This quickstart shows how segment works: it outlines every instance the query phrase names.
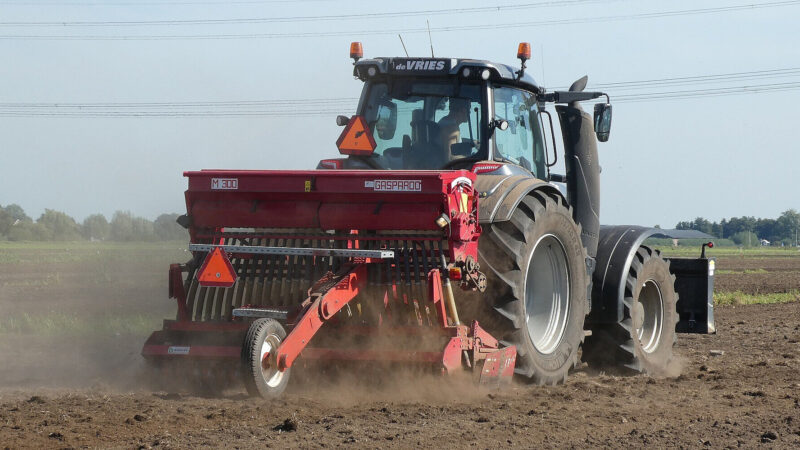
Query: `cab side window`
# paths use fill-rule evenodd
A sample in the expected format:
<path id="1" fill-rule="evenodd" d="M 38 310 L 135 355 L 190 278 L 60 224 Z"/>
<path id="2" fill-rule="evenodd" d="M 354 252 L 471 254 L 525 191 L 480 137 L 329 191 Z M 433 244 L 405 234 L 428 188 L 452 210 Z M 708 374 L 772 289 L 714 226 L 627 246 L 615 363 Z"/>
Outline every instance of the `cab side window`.
<path id="1" fill-rule="evenodd" d="M 505 130 L 495 129 L 493 134 L 495 149 L 495 154 L 528 170 L 538 178 L 543 178 L 545 174 L 545 160 L 541 129 L 538 114 L 538 109 L 535 96 L 531 93 L 517 89 L 506 87 L 495 87 L 494 92 L 494 119 L 508 121 L 509 127 Z"/>

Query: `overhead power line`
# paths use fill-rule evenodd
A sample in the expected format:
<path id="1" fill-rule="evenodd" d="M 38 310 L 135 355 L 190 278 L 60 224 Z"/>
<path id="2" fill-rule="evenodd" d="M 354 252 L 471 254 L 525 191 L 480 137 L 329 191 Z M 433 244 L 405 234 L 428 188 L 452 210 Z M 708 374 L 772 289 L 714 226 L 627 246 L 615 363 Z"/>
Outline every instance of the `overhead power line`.
<path id="1" fill-rule="evenodd" d="M 790 68 L 788 69 L 780 69 L 761 71 L 754 71 L 724 74 L 661 79 L 606 83 L 593 85 L 594 88 L 612 89 L 627 88 L 639 88 L 655 86 L 676 85 L 687 85 L 728 82 L 733 81 L 760 79 L 777 78 L 800 75 L 800 68 Z"/>
<path id="2" fill-rule="evenodd" d="M 4 1 L 3 6 L 32 6 L 39 7 L 44 5 L 73 6 L 90 6 L 94 7 L 99 6 L 189 6 L 222 5 L 249 5 L 272 4 L 311 3 L 324 3 L 343 0 L 225 0 L 203 1 L 190 1 L 141 1 L 129 2 L 100 1 L 94 2 L 86 1 L 72 2 L 58 1 L 54 2 L 22 1 Z"/>
<path id="3" fill-rule="evenodd" d="M 139 110 L 182 110 L 202 108 L 211 108 L 224 112 L 235 110 L 265 108 L 287 108 L 293 110 L 310 110 L 315 109 L 325 113 L 344 106 L 354 106 L 358 97 L 332 97 L 327 98 L 299 99 L 295 98 L 250 100 L 180 101 L 156 102 L 0 102 L 0 110 L 9 111 L 30 111 L 46 109 L 77 112 L 89 114 L 93 111 L 104 110 L 121 110 L 121 112 Z M 589 84 L 589 90 L 600 89 L 607 90 L 615 100 L 631 99 L 637 96 L 668 95 L 676 92 L 691 93 L 702 95 L 718 91 L 729 91 L 746 90 L 749 86 L 724 87 L 713 89 L 642 93 L 625 93 L 630 90 L 671 86 L 678 82 L 683 84 L 726 83 L 733 81 L 746 81 L 777 77 L 793 79 L 800 76 L 800 67 L 794 68 L 770 69 L 755 71 L 738 72 L 628 81 Z M 780 83 L 757 85 L 763 87 L 784 85 L 793 82 L 785 81 Z M 549 90 L 566 90 L 566 86 Z"/>
<path id="4" fill-rule="evenodd" d="M 118 40 L 202 40 L 217 39 L 221 40 L 234 39 L 265 39 L 323 37 L 360 35 L 358 36 L 427 33 L 428 28 L 408 28 L 404 29 L 357 30 L 333 31 L 319 31 L 276 33 L 216 34 L 152 35 L 0 35 L 1 40 L 79 40 L 90 41 L 101 40 L 111 41 Z M 787 0 L 753 4 L 745 4 L 732 6 L 665 11 L 659 12 L 564 19 L 520 22 L 499 24 L 464 25 L 430 28 L 432 32 L 474 31 L 483 30 L 581 24 L 623 21 L 697 15 L 704 15 L 749 10 L 793 6 L 800 5 L 800 0 Z"/>
<path id="5" fill-rule="evenodd" d="M 655 86 L 668 86 L 691 85 L 715 83 L 725 83 L 733 81 L 741 81 L 761 79 L 794 77 L 800 75 L 800 67 L 796 68 L 788 68 L 717 74 L 644 80 L 616 82 L 607 82 L 595 83 L 589 82 L 589 89 L 606 89 L 610 90 L 625 89 L 638 89 L 647 88 Z M 569 86 L 559 86 L 561 87 L 549 88 L 547 90 L 567 90 Z"/>
<path id="6" fill-rule="evenodd" d="M 613 101 L 621 103 L 671 99 L 682 99 L 704 97 L 710 97 L 736 95 L 757 93 L 764 92 L 775 92 L 796 90 L 800 89 L 800 82 L 791 82 L 787 83 L 777 83 L 712 89 L 696 90 L 668 91 L 623 95 L 615 96 Z"/>
<path id="7" fill-rule="evenodd" d="M 102 108 L 113 107 L 117 108 L 168 107 L 229 107 L 252 106 L 291 106 L 295 105 L 314 106 L 357 101 L 358 98 L 342 97 L 340 98 L 308 99 L 286 99 L 264 100 L 205 101 L 193 102 L 140 102 L 68 103 L 56 102 L 4 103 L 0 102 L 0 108 L 7 107 L 32 108 L 46 107 L 69 108 Z"/>
<path id="8" fill-rule="evenodd" d="M 158 26 L 215 25 L 248 24 L 306 22 L 378 19 L 404 17 L 467 14 L 509 11 L 539 8 L 572 6 L 589 3 L 601 3 L 620 0 L 565 0 L 561 1 L 544 1 L 529 3 L 489 6 L 452 8 L 388 12 L 301 16 L 246 18 L 213 19 L 167 20 L 129 21 L 59 21 L 37 22 L 0 22 L 0 26 L 7 27 L 123 27 Z"/>
<path id="9" fill-rule="evenodd" d="M 334 97 L 330 98 L 298 99 L 236 100 L 165 102 L 0 102 L 0 117 L 63 117 L 104 118 L 189 117 L 308 116 L 331 115 L 354 110 L 358 97 Z M 739 95 L 751 93 L 791 91 L 800 89 L 800 67 L 664 78 L 590 84 L 590 89 L 603 89 L 611 94 L 613 103 L 619 103 Z M 777 77 L 785 78 L 780 82 L 720 87 L 704 89 L 672 90 L 652 90 L 689 84 L 726 83 L 766 79 Z M 638 89 L 649 89 L 649 92 L 636 92 Z"/>
<path id="10" fill-rule="evenodd" d="M 214 108 L 204 107 L 200 109 L 162 108 L 123 108 L 113 107 L 99 108 L 51 106 L 19 107 L 7 103 L 0 105 L 0 117 L 63 117 L 86 118 L 112 118 L 183 117 L 187 118 L 198 117 L 298 116 L 309 116 L 332 115 L 352 111 L 355 106 L 356 98 L 349 102 L 344 102 L 323 107 L 312 107 L 300 105 L 285 104 L 283 109 L 247 107 L 238 109 Z M 767 92 L 779 92 L 800 90 L 800 81 L 792 82 L 763 84 L 700 90 L 658 91 L 645 93 L 612 95 L 612 103 L 627 103 L 660 100 L 685 99 L 740 95 Z"/>

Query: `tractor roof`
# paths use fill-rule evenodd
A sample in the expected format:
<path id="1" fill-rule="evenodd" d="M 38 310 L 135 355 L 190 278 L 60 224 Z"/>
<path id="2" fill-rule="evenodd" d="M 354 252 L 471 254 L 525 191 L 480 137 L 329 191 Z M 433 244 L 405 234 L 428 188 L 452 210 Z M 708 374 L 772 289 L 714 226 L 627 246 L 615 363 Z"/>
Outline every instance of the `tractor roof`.
<path id="1" fill-rule="evenodd" d="M 531 75 L 525 72 L 519 80 L 516 74 L 518 69 L 511 66 L 482 60 L 450 58 L 398 58 L 380 57 L 376 58 L 359 60 L 354 66 L 354 75 L 364 81 L 379 74 L 394 76 L 415 76 L 420 77 L 449 75 L 480 80 L 483 69 L 488 69 L 491 79 L 501 81 L 539 93 L 544 92 L 544 88 L 539 86 Z M 466 67 L 470 69 L 468 75 L 463 72 Z M 370 72 L 370 68 L 374 68 L 374 72 Z"/>

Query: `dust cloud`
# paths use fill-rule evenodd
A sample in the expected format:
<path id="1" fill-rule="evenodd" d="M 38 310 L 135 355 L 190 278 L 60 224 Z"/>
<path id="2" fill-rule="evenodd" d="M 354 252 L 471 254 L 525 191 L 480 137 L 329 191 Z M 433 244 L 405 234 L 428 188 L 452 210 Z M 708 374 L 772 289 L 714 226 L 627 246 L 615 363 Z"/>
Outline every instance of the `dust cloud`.
<path id="1" fill-rule="evenodd" d="M 0 389 L 63 388 L 105 389 L 115 391 L 141 388 L 145 362 L 139 354 L 148 333 L 161 328 L 161 321 L 174 315 L 175 303 L 167 298 L 166 277 L 169 262 L 186 260 L 183 250 L 176 244 L 143 244 L 141 250 L 135 244 L 48 244 L 51 248 L 32 245 L 1 251 L 17 263 L 0 263 Z"/>

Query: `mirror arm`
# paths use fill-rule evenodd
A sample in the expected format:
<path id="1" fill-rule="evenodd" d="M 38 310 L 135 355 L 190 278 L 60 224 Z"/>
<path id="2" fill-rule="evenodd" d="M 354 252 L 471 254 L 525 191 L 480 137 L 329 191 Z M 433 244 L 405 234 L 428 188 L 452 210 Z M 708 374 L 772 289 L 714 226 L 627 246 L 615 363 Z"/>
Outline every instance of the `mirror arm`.
<path id="1" fill-rule="evenodd" d="M 606 93 L 600 92 L 587 92 L 557 91 L 538 95 L 537 98 L 540 101 L 558 103 L 568 103 L 593 100 L 602 96 L 605 96 L 610 103 L 610 99 Z"/>

